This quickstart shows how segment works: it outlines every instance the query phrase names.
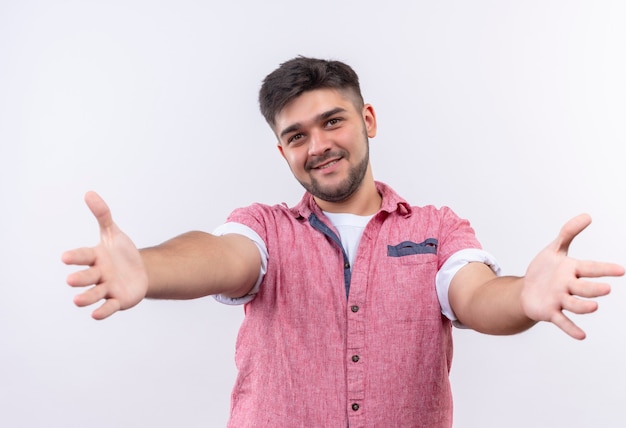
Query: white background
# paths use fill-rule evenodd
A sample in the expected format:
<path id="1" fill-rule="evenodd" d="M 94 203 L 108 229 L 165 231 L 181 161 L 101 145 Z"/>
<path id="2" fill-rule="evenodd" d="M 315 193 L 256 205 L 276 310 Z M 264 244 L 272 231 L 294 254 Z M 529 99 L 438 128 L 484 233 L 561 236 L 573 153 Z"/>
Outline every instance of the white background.
<path id="1" fill-rule="evenodd" d="M 297 203 L 302 192 L 275 148 L 275 139 L 258 112 L 256 97 L 262 78 L 282 62 L 299 54 L 344 60 L 360 73 L 364 96 L 378 112 L 379 134 L 371 143 L 374 177 L 391 184 L 413 204 L 449 205 L 473 224 L 484 247 L 494 253 L 507 274 L 522 274 L 534 254 L 553 239 L 567 218 L 588 211 L 595 221 L 571 247 L 572 256 L 624 262 L 626 173 L 623 168 L 626 133 L 626 6 L 620 1 L 319 1 L 78 1 L 0 0 L 0 425 L 4 427 L 222 427 L 226 423 L 235 371 L 232 353 L 243 310 L 222 306 L 209 298 L 185 302 L 149 301 L 100 323 L 90 319 L 91 309 L 78 309 L 71 303 L 76 291 L 64 284 L 70 269 L 59 262 L 63 250 L 98 242 L 97 226 L 81 199 L 86 190 L 97 190 L 110 204 L 117 222 L 141 248 L 191 229 L 212 230 L 235 208 L 256 201 Z M 515 337 L 488 337 L 469 331 L 455 331 L 455 359 L 451 375 L 455 400 L 455 427 L 623 427 L 626 422 L 626 352 L 622 325 L 626 294 L 624 278 L 618 278 L 596 314 L 575 318 L 590 336 L 581 343 L 545 323 Z"/>

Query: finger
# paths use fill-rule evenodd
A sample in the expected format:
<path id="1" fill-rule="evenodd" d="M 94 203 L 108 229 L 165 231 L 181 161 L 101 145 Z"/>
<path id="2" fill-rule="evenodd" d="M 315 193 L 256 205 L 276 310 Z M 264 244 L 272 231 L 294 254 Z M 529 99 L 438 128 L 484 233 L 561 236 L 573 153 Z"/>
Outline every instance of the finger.
<path id="1" fill-rule="evenodd" d="M 120 310 L 120 306 L 119 302 L 115 299 L 107 299 L 99 308 L 92 312 L 92 317 L 97 320 L 102 320 L 112 315 L 116 312 Z"/>
<path id="2" fill-rule="evenodd" d="M 561 251 L 567 252 L 571 243 L 573 239 L 587 227 L 591 222 L 591 217 L 587 214 L 581 214 L 571 219 L 562 227 L 556 240 L 558 248 Z"/>
<path id="3" fill-rule="evenodd" d="M 583 340 L 586 336 L 585 332 L 581 329 L 575 324 L 566 316 L 562 312 L 558 311 L 553 317 L 551 321 L 554 324 L 562 330 L 567 334 L 573 338 L 579 340 Z"/>
<path id="4" fill-rule="evenodd" d="M 95 252 L 93 248 L 77 248 L 79 249 L 69 250 L 63 253 L 61 257 L 62 262 L 68 265 L 91 265 L 95 262 L 96 256 Z"/>
<path id="5" fill-rule="evenodd" d="M 69 274 L 66 280 L 67 284 L 73 287 L 81 287 L 98 284 L 96 283 L 100 282 L 101 276 L 100 269 L 94 267 L 80 271 Z"/>
<path id="6" fill-rule="evenodd" d="M 91 191 L 86 193 L 85 197 L 85 201 L 89 208 L 92 213 L 96 218 L 100 227 L 101 231 L 107 230 L 109 228 L 113 225 L 112 215 L 108 206 L 106 203 L 96 192 Z"/>
<path id="7" fill-rule="evenodd" d="M 577 262 L 575 274 L 579 277 L 588 277 L 590 278 L 594 277 L 613 276 L 623 276 L 625 271 L 623 266 L 614 263 L 590 261 L 583 261 L 579 260 Z"/>
<path id="8" fill-rule="evenodd" d="M 105 287 L 101 286 L 95 286 L 74 297 L 74 303 L 76 306 L 83 307 L 91 305 L 105 298 L 107 293 Z"/>
<path id="9" fill-rule="evenodd" d="M 611 289 L 610 285 L 606 283 L 596 282 L 581 280 L 572 281 L 572 282 L 569 286 L 569 291 L 572 295 L 581 297 L 586 298 L 594 298 L 604 296 L 610 293 Z"/>
<path id="10" fill-rule="evenodd" d="M 568 296 L 563 302 L 562 306 L 564 310 L 577 314 L 586 314 L 594 312 L 598 309 L 598 304 L 596 301 L 590 300 L 581 299 L 574 296 Z"/>

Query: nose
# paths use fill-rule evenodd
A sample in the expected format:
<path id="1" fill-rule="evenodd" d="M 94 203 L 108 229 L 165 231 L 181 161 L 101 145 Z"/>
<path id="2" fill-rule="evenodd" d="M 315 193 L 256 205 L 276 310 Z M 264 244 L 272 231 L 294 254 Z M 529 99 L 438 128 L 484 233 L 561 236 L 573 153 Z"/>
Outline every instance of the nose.
<path id="1" fill-rule="evenodd" d="M 308 154 L 311 156 L 318 156 L 323 154 L 331 149 L 331 142 L 327 135 L 321 130 L 316 130 L 310 132 L 308 148 Z"/>

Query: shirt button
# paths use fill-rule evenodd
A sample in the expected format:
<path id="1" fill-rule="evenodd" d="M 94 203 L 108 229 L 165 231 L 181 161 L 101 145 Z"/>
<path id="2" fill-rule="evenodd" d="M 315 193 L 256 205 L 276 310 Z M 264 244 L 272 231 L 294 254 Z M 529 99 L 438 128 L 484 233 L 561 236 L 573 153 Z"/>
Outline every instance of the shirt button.
<path id="1" fill-rule="evenodd" d="M 351 407 L 353 411 L 358 411 L 360 407 L 359 404 L 355 403 L 353 403 Z"/>
<path id="2" fill-rule="evenodd" d="M 351 311 L 354 313 L 358 312 L 359 310 L 359 306 L 355 305 L 352 305 L 351 307 Z"/>
<path id="3" fill-rule="evenodd" d="M 351 358 L 354 363 L 358 362 L 360 358 L 358 355 L 353 355 Z"/>
<path id="4" fill-rule="evenodd" d="M 350 268 L 350 265 L 347 261 L 344 265 L 344 266 L 346 269 Z"/>

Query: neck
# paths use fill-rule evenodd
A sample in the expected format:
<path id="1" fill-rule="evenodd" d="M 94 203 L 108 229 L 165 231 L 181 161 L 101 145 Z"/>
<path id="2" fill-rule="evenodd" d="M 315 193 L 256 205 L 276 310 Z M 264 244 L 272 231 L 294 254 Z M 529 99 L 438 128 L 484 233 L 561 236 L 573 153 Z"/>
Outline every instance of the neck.
<path id="1" fill-rule="evenodd" d="M 349 197 L 343 201 L 335 202 L 328 202 L 316 197 L 314 199 L 318 206 L 324 211 L 335 213 L 348 213 L 358 215 L 371 215 L 377 213 L 382 204 L 382 198 L 378 192 L 370 168 L 368 170 L 359 188 Z"/>

